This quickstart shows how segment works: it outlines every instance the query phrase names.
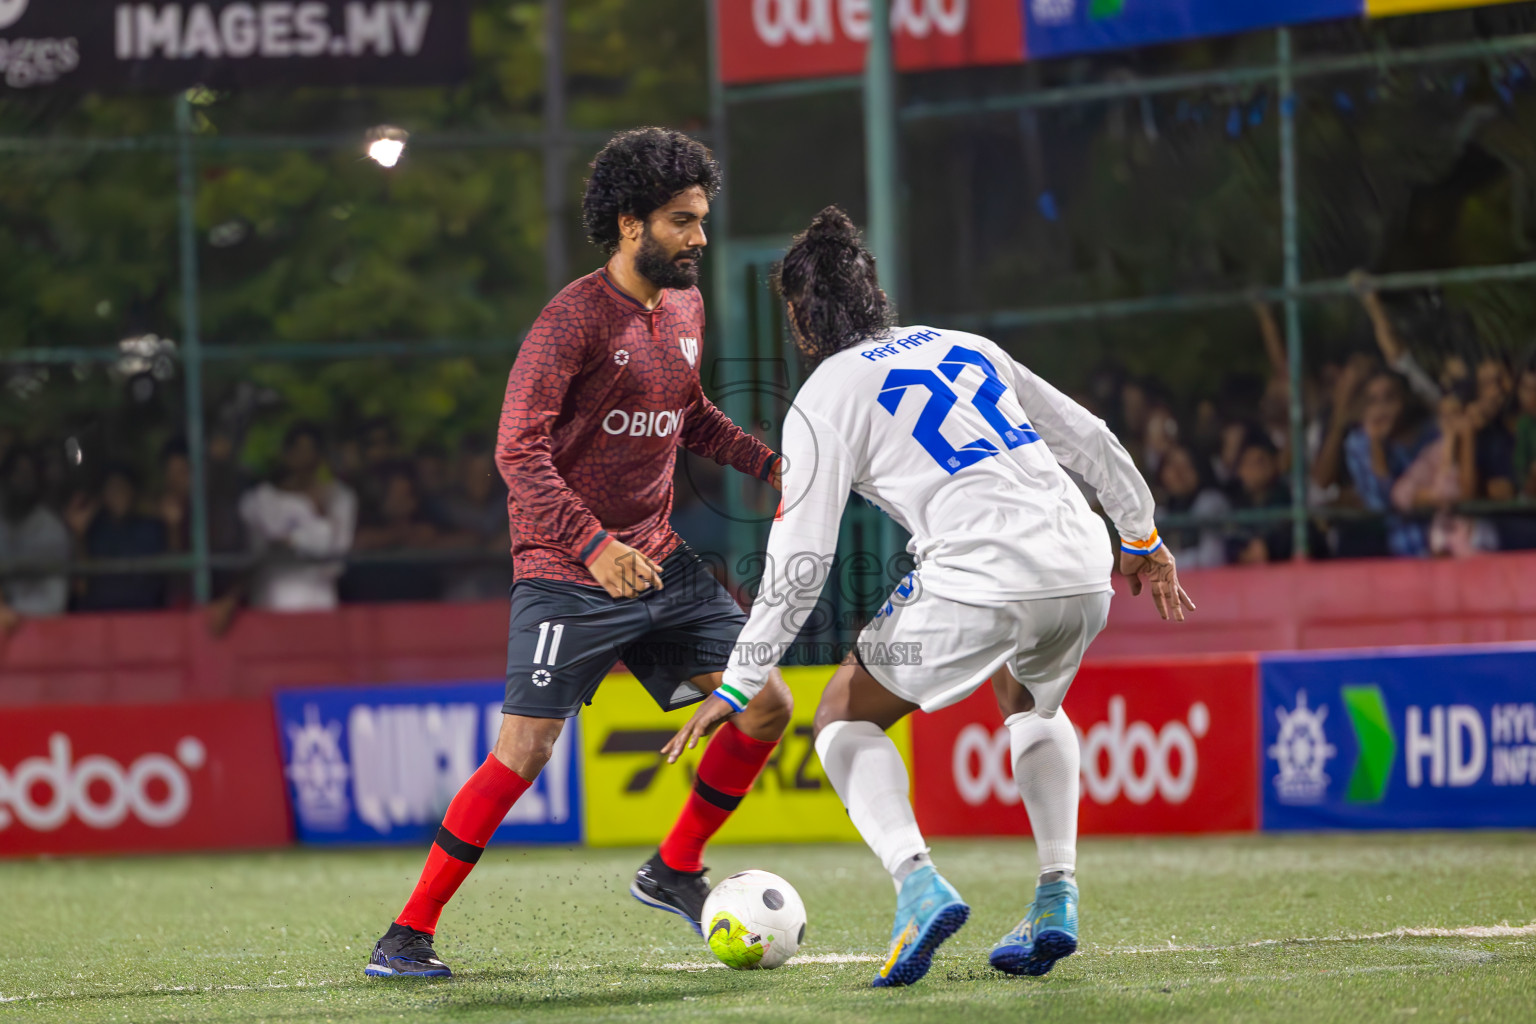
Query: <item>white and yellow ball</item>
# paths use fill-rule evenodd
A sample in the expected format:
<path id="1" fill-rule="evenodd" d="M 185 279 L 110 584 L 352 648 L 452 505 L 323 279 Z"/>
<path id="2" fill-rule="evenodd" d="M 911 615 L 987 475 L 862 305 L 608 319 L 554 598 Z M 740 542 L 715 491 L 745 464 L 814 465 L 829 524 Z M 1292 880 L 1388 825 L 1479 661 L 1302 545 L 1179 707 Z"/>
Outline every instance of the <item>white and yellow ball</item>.
<path id="1" fill-rule="evenodd" d="M 721 962 L 736 970 L 773 969 L 788 961 L 796 952 L 804 938 L 807 917 L 803 902 L 794 888 L 781 877 L 762 870 L 748 870 L 731 875 L 716 886 L 705 903 L 702 918 L 705 936 L 711 951 Z"/>

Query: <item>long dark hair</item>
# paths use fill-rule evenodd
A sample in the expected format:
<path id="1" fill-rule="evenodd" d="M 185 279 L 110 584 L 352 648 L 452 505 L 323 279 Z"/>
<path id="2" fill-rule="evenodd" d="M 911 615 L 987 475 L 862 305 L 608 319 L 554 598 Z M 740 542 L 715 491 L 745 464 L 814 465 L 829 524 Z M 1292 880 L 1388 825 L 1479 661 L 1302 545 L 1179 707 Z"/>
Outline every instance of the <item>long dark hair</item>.
<path id="1" fill-rule="evenodd" d="M 878 281 L 874 257 L 864 245 L 858 229 L 843 211 L 836 205 L 824 208 L 805 231 L 796 236 L 777 270 L 777 288 L 790 307 L 790 314 L 797 334 L 796 345 L 812 368 L 835 353 L 886 333 L 894 323 L 894 312 Z"/>

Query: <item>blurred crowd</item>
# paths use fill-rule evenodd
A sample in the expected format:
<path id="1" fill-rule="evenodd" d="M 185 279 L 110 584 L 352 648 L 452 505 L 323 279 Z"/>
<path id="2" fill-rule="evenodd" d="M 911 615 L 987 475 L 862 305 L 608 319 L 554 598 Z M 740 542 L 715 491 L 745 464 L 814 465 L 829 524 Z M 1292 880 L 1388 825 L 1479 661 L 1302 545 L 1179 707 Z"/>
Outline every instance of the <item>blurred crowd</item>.
<path id="1" fill-rule="evenodd" d="M 327 609 L 343 601 L 461 601 L 502 597 L 510 584 L 506 499 L 489 436 L 468 436 L 451 449 L 431 442 L 406 451 L 391 421 L 375 418 L 344 434 L 302 422 L 288 429 L 273 470 L 260 480 L 245 470 L 237 433 L 214 427 L 207 440 L 208 537 L 215 561 L 211 615 L 218 629 L 243 605 L 285 611 Z M 1463 556 L 1479 552 L 1536 548 L 1536 477 L 1536 356 L 1445 354 L 1431 372 L 1416 359 L 1365 276 L 1354 281 L 1375 336 L 1375 350 L 1323 365 L 1303 383 L 1307 553 L 1314 558 Z M 1110 422 L 1153 485 L 1163 535 L 1185 568 L 1286 561 L 1294 556 L 1289 376 L 1284 338 L 1272 309 L 1253 306 L 1269 372 L 1228 378 L 1215 396 L 1182 408 L 1157 385 L 1107 368 L 1094 375 L 1081 401 Z M 15 431 L 0 428 L 0 633 L 23 619 L 79 611 L 125 611 L 188 606 L 192 597 L 188 571 L 66 572 L 65 565 L 186 555 L 190 551 L 192 466 L 183 442 L 165 444 L 154 470 L 113 463 L 83 473 L 66 447 L 26 445 Z M 701 495 L 719 490 L 718 469 L 705 459 L 680 466 L 674 526 L 699 550 L 724 550 L 724 520 Z"/>
<path id="2" fill-rule="evenodd" d="M 216 560 L 211 614 L 225 624 L 241 605 L 284 611 L 327 609 L 342 601 L 462 601 L 504 596 L 511 582 L 506 497 L 489 437 L 467 437 L 453 450 L 430 443 L 407 454 L 388 420 L 372 420 L 346 438 L 332 438 L 318 425 L 303 422 L 288 428 L 277 464 L 265 479 L 253 479 L 240 462 L 239 438 L 216 429 L 207 439 L 208 539 Z M 192 603 L 189 573 L 160 571 L 66 574 L 64 563 L 147 559 L 190 552 L 192 465 L 184 442 L 167 443 L 149 479 L 128 464 L 108 464 L 91 474 L 69 473 L 67 453 L 27 446 L 11 431 L 0 435 L 0 564 L 9 566 L 0 579 L 0 633 L 24 619 L 78 611 L 126 611 L 181 607 Z M 70 486 L 82 474 L 93 479 L 89 486 Z"/>
<path id="3" fill-rule="evenodd" d="M 1432 375 L 1405 344 L 1368 277 L 1358 273 L 1352 279 L 1372 326 L 1377 350 L 1323 365 L 1303 382 L 1307 551 L 1312 558 L 1464 556 L 1479 552 L 1536 548 L 1536 507 L 1520 507 L 1536 500 L 1536 353 L 1513 360 L 1504 353 L 1445 354 Z M 1229 379 L 1218 398 L 1199 401 L 1191 410 L 1177 410 L 1155 383 L 1128 379 L 1111 371 L 1099 375 L 1085 401 L 1116 428 L 1154 488 L 1163 535 L 1183 566 L 1204 567 L 1284 561 L 1294 557 L 1294 520 L 1283 514 L 1293 508 L 1290 387 L 1284 338 L 1272 309 L 1260 303 L 1253 307 L 1270 366 L 1267 376 Z"/>

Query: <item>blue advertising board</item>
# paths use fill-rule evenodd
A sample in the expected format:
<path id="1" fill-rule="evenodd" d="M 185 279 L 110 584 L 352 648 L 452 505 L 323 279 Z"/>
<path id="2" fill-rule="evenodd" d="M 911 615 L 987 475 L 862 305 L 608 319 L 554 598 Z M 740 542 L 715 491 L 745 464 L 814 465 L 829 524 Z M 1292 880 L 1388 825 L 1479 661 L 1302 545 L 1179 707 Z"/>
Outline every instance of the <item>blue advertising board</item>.
<path id="1" fill-rule="evenodd" d="M 427 842 L 434 836 L 451 798 L 488 755 L 501 723 L 504 683 L 492 682 L 279 691 L 274 697 L 285 778 L 299 840 L 304 843 L 333 844 Z M 578 843 L 582 840 L 578 721 L 569 721 L 544 772 L 514 806 L 492 842 Z"/>
<path id="2" fill-rule="evenodd" d="M 1261 660 L 1262 822 L 1263 829 L 1536 827 L 1536 646 L 1491 648 L 1426 649 L 1348 654 L 1271 656 Z"/>
<path id="3" fill-rule="evenodd" d="M 1084 52 L 1130 48 L 1323 19 L 1361 16 L 1364 9 L 1363 0 L 1023 0 L 1026 23 L 1026 49 L 1031 60 Z"/>

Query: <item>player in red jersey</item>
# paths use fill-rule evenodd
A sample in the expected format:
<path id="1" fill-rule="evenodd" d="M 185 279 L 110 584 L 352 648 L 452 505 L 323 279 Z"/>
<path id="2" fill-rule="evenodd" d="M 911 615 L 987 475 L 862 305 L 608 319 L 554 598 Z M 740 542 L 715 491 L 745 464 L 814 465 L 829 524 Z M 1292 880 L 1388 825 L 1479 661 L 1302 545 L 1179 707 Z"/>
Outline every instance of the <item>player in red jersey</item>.
<path id="1" fill-rule="evenodd" d="M 604 676 L 621 659 L 665 710 L 696 703 L 716 689 L 746 616 L 670 526 L 677 446 L 778 484 L 778 456 L 735 425 L 701 391 L 700 374 L 704 313 L 696 283 L 706 239 L 702 223 L 719 188 L 719 167 L 706 147 L 678 132 L 649 127 L 617 134 L 594 160 L 582 207 L 589 238 L 610 256 L 605 267 L 570 284 L 545 307 L 520 348 L 508 381 L 496 459 L 506 481 L 514 568 L 504 718 L 493 752 L 451 801 L 415 891 L 373 952 L 365 973 L 377 976 L 452 976 L 431 946 L 439 916 L 513 805 L 547 763 L 565 722 L 589 702 Z M 760 695 L 716 731 L 700 762 L 693 791 L 657 854 L 638 871 L 630 890 L 639 901 L 684 917 L 696 931 L 709 887 L 701 860 L 704 846 L 748 792 L 789 723 L 793 701 L 777 675 Z"/>

